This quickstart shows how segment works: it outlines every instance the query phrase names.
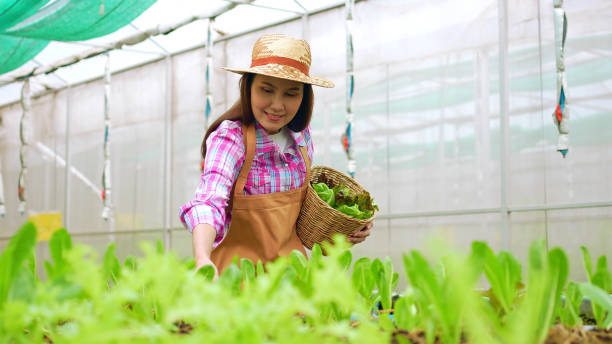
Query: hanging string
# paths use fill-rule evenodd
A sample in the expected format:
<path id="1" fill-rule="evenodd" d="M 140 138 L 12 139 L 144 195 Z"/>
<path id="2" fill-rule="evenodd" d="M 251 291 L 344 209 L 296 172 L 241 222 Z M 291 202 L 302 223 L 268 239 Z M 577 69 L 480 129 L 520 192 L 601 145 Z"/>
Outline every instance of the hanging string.
<path id="1" fill-rule="evenodd" d="M 102 178 L 102 191 L 101 196 L 103 203 L 102 219 L 107 220 L 111 217 L 112 210 L 111 195 L 111 171 L 110 148 L 110 131 L 111 127 L 110 112 L 110 99 L 111 85 L 110 62 L 110 56 L 108 52 L 106 54 L 106 60 L 104 78 L 104 121 L 105 125 L 104 138 L 104 164 Z"/>
<path id="2" fill-rule="evenodd" d="M 26 199 L 25 180 L 27 172 L 27 165 L 26 156 L 30 139 L 30 129 L 31 131 L 29 120 L 31 109 L 31 96 L 30 81 L 29 79 L 25 79 L 22 89 L 21 98 L 21 103 L 23 112 L 20 121 L 20 140 L 21 144 L 20 149 L 20 161 L 21 167 L 18 179 L 18 200 L 19 198 L 18 211 L 22 215 L 26 212 Z"/>
<path id="3" fill-rule="evenodd" d="M 353 58 L 354 53 L 352 36 L 353 26 L 353 18 L 354 0 L 346 0 L 345 6 L 346 10 L 346 18 L 345 22 L 346 26 L 346 58 L 347 56 L 346 66 L 346 128 L 341 138 L 341 142 L 347 157 L 348 163 L 348 172 L 351 177 L 355 177 L 356 163 L 353 153 L 352 140 L 352 124 L 354 116 L 352 109 L 352 102 L 354 90 L 354 81 Z"/>
<path id="4" fill-rule="evenodd" d="M 206 56 L 206 68 L 205 79 L 206 85 L 205 92 L 206 96 L 205 111 L 205 128 L 208 129 L 210 121 L 210 117 L 212 110 L 213 105 L 212 84 L 213 62 L 213 43 L 212 34 L 214 22 L 214 18 L 209 18 L 208 22 L 207 31 Z M 204 162 L 202 159 L 200 168 L 202 172 L 204 167 Z"/>
<path id="5" fill-rule="evenodd" d="M 570 112 L 567 99 L 567 86 L 564 61 L 565 51 L 565 45 L 567 33 L 567 18 L 563 6 L 563 0 L 554 0 L 554 14 L 555 36 L 556 67 L 557 77 L 557 104 L 552 116 L 559 133 L 558 140 L 557 149 L 565 158 L 569 148 L 569 116 Z"/>

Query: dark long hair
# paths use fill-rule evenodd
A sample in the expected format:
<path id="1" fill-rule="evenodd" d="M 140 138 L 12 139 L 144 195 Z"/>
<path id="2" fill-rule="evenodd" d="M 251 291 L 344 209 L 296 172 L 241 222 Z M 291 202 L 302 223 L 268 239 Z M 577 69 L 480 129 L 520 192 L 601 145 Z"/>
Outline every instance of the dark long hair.
<path id="1" fill-rule="evenodd" d="M 210 134 L 215 131 L 224 120 L 241 121 L 243 125 L 248 125 L 254 122 L 255 120 L 251 105 L 251 87 L 255 74 L 249 73 L 244 73 L 239 81 L 240 99 L 234 103 L 231 107 L 210 125 L 205 135 L 201 145 L 201 151 L 202 159 L 205 159 L 206 153 L 206 141 Z M 303 130 L 309 125 L 311 120 L 314 101 L 314 96 L 311 84 L 304 84 L 302 101 L 296 115 L 287 125 L 289 129 L 295 132 L 299 132 Z"/>

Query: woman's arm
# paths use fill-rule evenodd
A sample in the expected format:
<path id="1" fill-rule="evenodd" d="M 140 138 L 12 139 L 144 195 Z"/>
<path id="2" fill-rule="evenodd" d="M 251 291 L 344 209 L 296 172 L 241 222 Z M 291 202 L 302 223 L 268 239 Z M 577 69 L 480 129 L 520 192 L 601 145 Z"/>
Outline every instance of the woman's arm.
<path id="1" fill-rule="evenodd" d="M 244 160 L 244 148 L 241 124 L 225 120 L 207 139 L 207 152 L 200 184 L 196 190 L 196 197 L 181 207 L 179 217 L 184 224 L 192 233 L 193 251 L 197 269 L 208 264 L 212 264 L 210 257 L 212 250 L 225 236 L 226 208 L 229 201 L 232 186 L 239 173 Z"/>
<path id="2" fill-rule="evenodd" d="M 210 258 L 216 234 L 216 230 L 211 225 L 202 223 L 197 225 L 192 232 L 192 236 L 194 256 L 197 270 L 205 265 L 212 265 L 215 269 L 215 278 L 218 274 L 216 267 Z"/>

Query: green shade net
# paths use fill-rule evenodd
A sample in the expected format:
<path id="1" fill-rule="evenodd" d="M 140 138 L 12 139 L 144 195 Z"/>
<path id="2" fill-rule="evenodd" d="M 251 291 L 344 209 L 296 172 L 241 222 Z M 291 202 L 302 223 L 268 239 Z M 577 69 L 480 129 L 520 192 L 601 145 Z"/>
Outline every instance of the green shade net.
<path id="1" fill-rule="evenodd" d="M 157 0 L 58 0 L 54 1 L 46 0 L 0 0 L 0 74 L 5 73 L 19 67 L 38 54 L 51 40 L 60 41 L 79 41 L 107 35 L 130 23 L 153 4 Z"/>
<path id="2" fill-rule="evenodd" d="M 33 58 L 49 44 L 49 41 L 24 38 L 15 38 L 0 35 L 0 74 L 16 69 Z"/>
<path id="3" fill-rule="evenodd" d="M 0 0 L 0 32 L 26 19 L 38 11 L 43 6 L 51 0 Z"/>

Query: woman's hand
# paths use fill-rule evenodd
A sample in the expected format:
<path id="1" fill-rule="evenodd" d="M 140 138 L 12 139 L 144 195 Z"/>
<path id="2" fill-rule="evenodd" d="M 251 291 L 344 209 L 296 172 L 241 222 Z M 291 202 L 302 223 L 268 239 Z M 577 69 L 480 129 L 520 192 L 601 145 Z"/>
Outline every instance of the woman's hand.
<path id="1" fill-rule="evenodd" d="M 212 250 L 212 248 L 216 233 L 215 229 L 210 224 L 199 224 L 193 229 L 192 233 L 194 257 L 196 265 L 196 271 L 200 269 L 203 266 L 208 265 L 212 265 L 215 271 L 214 279 L 218 278 L 218 272 L 217 268 L 210 258 Z"/>
<path id="2" fill-rule="evenodd" d="M 373 222 L 369 222 L 364 228 L 359 231 L 354 233 L 347 238 L 350 243 L 355 244 L 363 242 L 366 238 L 370 235 L 371 229 L 373 226 Z"/>
<path id="3" fill-rule="evenodd" d="M 218 272 L 217 268 L 210 258 L 208 257 L 200 257 L 195 259 L 195 265 L 196 271 L 197 271 L 204 266 L 209 265 L 211 265 L 214 269 L 214 275 L 213 280 L 216 280 L 218 277 Z"/>

